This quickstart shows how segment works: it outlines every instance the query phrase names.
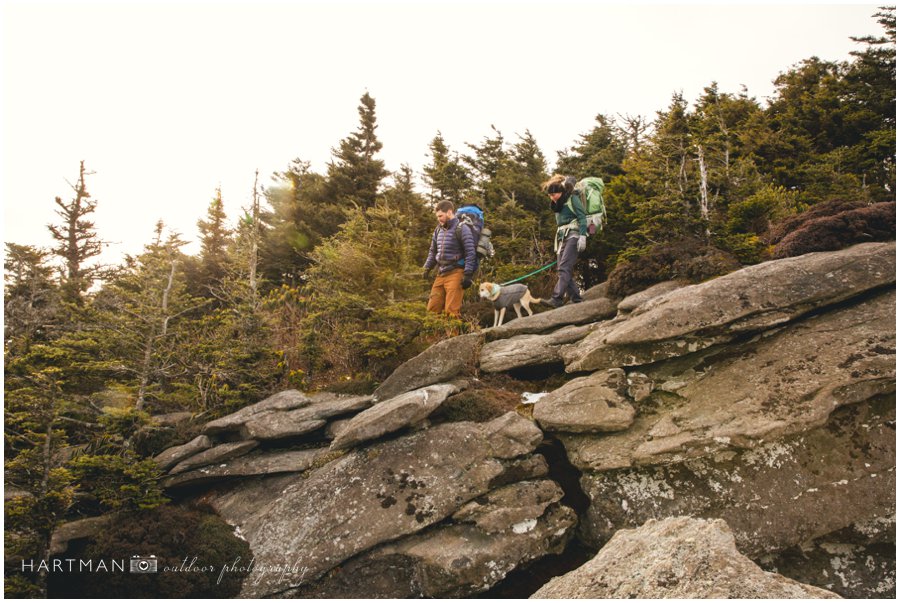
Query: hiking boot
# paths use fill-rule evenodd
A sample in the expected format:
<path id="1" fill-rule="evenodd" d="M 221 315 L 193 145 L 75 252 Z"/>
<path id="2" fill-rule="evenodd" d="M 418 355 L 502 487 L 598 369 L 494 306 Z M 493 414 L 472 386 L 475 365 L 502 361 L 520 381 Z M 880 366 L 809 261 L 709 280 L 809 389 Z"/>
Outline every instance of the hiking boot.
<path id="1" fill-rule="evenodd" d="M 564 301 L 553 299 L 555 298 L 541 298 L 541 304 L 550 308 L 555 309 L 560 307 L 564 305 Z"/>

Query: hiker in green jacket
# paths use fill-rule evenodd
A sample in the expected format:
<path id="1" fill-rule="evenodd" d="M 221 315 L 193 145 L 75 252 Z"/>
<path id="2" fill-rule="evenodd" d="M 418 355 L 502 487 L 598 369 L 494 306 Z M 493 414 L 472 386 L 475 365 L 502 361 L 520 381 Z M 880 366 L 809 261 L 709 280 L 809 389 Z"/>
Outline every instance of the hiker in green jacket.
<path id="1" fill-rule="evenodd" d="M 543 302 L 554 308 L 564 305 L 566 293 L 574 304 L 582 301 L 580 290 L 573 277 L 574 267 L 579 253 L 586 249 L 588 229 L 585 209 L 579 196 L 571 196 L 577 180 L 573 177 L 556 174 L 541 186 L 549 196 L 551 208 L 556 214 L 557 227 L 554 248 L 557 253 L 557 269 L 558 279 L 550 299 Z"/>

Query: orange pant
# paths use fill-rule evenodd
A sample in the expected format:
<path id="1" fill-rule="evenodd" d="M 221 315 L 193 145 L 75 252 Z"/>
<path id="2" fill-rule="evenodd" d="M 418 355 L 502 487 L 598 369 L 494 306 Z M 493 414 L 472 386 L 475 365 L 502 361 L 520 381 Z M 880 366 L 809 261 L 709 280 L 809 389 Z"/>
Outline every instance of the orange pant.
<path id="1" fill-rule="evenodd" d="M 464 273 L 463 268 L 457 268 L 443 275 L 438 275 L 434 281 L 431 290 L 427 307 L 428 311 L 436 313 L 444 312 L 455 317 L 459 317 L 463 298 L 462 284 Z"/>

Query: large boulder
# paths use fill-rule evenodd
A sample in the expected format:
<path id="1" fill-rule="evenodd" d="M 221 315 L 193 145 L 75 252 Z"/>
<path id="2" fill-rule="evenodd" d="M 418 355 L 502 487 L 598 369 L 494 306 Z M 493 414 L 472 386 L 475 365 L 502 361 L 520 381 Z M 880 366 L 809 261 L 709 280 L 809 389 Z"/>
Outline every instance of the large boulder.
<path id="1" fill-rule="evenodd" d="M 599 371 L 591 376 L 575 379 L 538 400 L 534 405 L 533 416 L 543 429 L 550 431 L 583 433 L 588 432 L 609 432 L 625 430 L 633 423 L 635 410 L 627 396 L 628 388 L 628 380 L 623 369 L 612 369 L 608 371 Z"/>
<path id="2" fill-rule="evenodd" d="M 396 598 L 434 598 L 465 597 L 484 591 L 505 577 L 509 571 L 547 554 L 561 552 L 570 537 L 577 518 L 573 510 L 558 503 L 564 493 L 550 479 L 520 482 L 499 488 L 463 506 L 451 520 L 433 528 L 381 546 L 354 559 L 333 571 L 314 584 L 281 594 L 295 598 L 370 598 L 374 596 Z"/>
<path id="3" fill-rule="evenodd" d="M 478 355 L 478 349 L 481 344 L 481 334 L 471 333 L 442 341 L 430 347 L 420 354 L 401 365 L 377 388 L 373 395 L 375 401 L 383 401 L 415 389 L 452 380 L 474 368 Z"/>
<path id="4" fill-rule="evenodd" d="M 567 359 L 567 369 L 571 372 L 647 364 L 671 357 L 680 356 L 733 339 L 743 333 L 763 331 L 793 320 L 815 309 L 833 305 L 868 291 L 895 283 L 895 243 L 872 243 L 859 245 L 837 252 L 815 253 L 751 266 L 704 283 L 678 289 L 645 302 L 614 329 L 592 333 L 579 344 L 578 351 Z"/>
<path id="5" fill-rule="evenodd" d="M 568 304 L 561 307 L 518 319 L 497 327 L 485 329 L 483 333 L 487 341 L 527 334 L 545 333 L 561 327 L 591 323 L 616 316 L 616 302 L 604 297 L 594 300 L 573 304 Z"/>
<path id="6" fill-rule="evenodd" d="M 724 519 L 734 532 L 741 552 L 754 558 L 783 550 L 832 533 L 851 525 L 895 515 L 895 404 L 893 396 L 880 396 L 875 399 L 838 408 L 823 426 L 748 449 L 721 449 L 706 456 L 671 463 L 597 472 L 587 471 L 582 475 L 581 486 L 591 501 L 581 525 L 581 537 L 592 546 L 601 546 L 618 530 L 642 525 L 648 520 L 682 515 Z"/>
<path id="7" fill-rule="evenodd" d="M 799 583 L 779 575 L 766 572 L 736 550 L 734 539 L 726 523 L 720 520 L 707 521 L 683 517 L 674 517 L 659 521 L 650 521 L 638 529 L 619 531 L 591 561 L 571 572 L 552 580 L 532 596 L 537 599 L 589 598 L 594 599 L 648 599 L 671 598 L 698 599 L 732 599 L 841 598 L 828 591 Z"/>
<path id="8" fill-rule="evenodd" d="M 337 433 L 331 445 L 332 450 L 346 449 L 407 427 L 421 423 L 451 395 L 458 392 L 460 388 L 453 384 L 440 384 L 421 388 L 382 402 L 350 419 Z"/>
<path id="9" fill-rule="evenodd" d="M 253 572 L 245 581 L 242 596 L 259 597 L 275 595 L 312 582 L 345 561 L 380 544 L 414 534 L 449 517 L 468 502 L 503 485 L 542 476 L 548 469 L 541 458 L 532 454 L 544 436 L 532 422 L 512 412 L 488 423 L 448 423 L 349 453 L 315 470 L 274 482 L 255 482 L 246 491 L 240 482 L 204 496 L 203 500 L 239 529 L 252 548 L 256 561 Z M 288 564 L 287 570 L 278 574 L 265 569 Z"/>
<path id="10" fill-rule="evenodd" d="M 565 444 L 574 465 L 595 471 L 639 465 L 666 463 L 735 447 L 744 448 L 823 425 L 836 408 L 894 391 L 896 377 L 895 340 L 895 293 L 891 291 L 854 305 L 793 324 L 777 332 L 742 344 L 702 352 L 693 357 L 661 364 L 648 371 L 656 384 L 655 404 L 648 403 L 629 430 L 602 438 L 569 438 Z"/>
<path id="11" fill-rule="evenodd" d="M 563 345 L 570 344 L 581 340 L 593 329 L 594 325 L 568 326 L 546 335 L 528 334 L 492 341 L 484 345 L 481 350 L 479 368 L 486 373 L 509 371 L 513 369 L 561 362 L 560 351 Z"/>

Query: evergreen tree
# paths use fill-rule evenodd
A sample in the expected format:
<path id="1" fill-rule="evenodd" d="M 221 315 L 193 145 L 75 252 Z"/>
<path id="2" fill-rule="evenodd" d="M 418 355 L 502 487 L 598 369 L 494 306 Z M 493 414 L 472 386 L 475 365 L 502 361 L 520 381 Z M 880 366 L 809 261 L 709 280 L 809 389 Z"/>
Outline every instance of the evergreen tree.
<path id="1" fill-rule="evenodd" d="M 854 131 L 854 143 L 846 159 L 872 201 L 894 200 L 896 192 L 896 7 L 883 7 L 874 15 L 885 31 L 885 35 L 880 37 L 870 36 L 852 39 L 867 46 L 864 50 L 851 52 L 856 58 L 847 71 L 844 80 L 843 98 L 846 109 L 844 113 L 845 125 Z"/>
<path id="2" fill-rule="evenodd" d="M 485 137 L 480 145 L 466 143 L 474 154 L 463 156 L 462 160 L 468 167 L 473 178 L 472 194 L 483 205 L 483 209 L 492 209 L 498 206 L 508 199 L 508 182 L 500 177 L 503 169 L 507 165 L 509 158 L 502 133 L 492 125 L 491 128 L 495 134 L 491 137 Z"/>
<path id="3" fill-rule="evenodd" d="M 303 273 L 310 264 L 309 253 L 323 239 L 335 233 L 345 218 L 344 209 L 327 195 L 325 178 L 309 169 L 309 163 L 296 158 L 285 171 L 273 175 L 276 184 L 264 190 L 264 195 L 271 209 L 260 208 L 261 235 L 259 249 L 259 270 L 263 278 L 272 285 L 286 284 L 291 286 L 301 283 Z"/>
<path id="4" fill-rule="evenodd" d="M 360 124 L 357 130 L 339 143 L 338 147 L 332 150 L 333 160 L 329 163 L 327 174 L 328 178 L 327 187 L 328 196 L 340 205 L 349 205 L 354 204 L 364 208 L 373 207 L 382 181 L 388 174 L 384 166 L 384 162 L 375 156 L 383 147 L 376 135 L 375 101 L 367 92 L 361 97 L 359 108 Z"/>
<path id="5" fill-rule="evenodd" d="M 530 212 L 534 212 L 542 215 L 546 213 L 547 205 L 546 195 L 541 188 L 541 184 L 548 177 L 547 170 L 547 163 L 544 155 L 530 131 L 526 130 L 524 136 L 520 135 L 519 140 L 512 148 L 507 163 L 500 171 L 498 179 L 503 185 L 505 196 Z"/>
<path id="6" fill-rule="evenodd" d="M 589 133 L 581 135 L 580 142 L 568 150 L 560 153 L 557 165 L 557 172 L 572 175 L 579 179 L 591 176 L 602 177 L 607 183 L 615 176 L 623 172 L 622 165 L 626 154 L 627 144 L 612 120 L 603 115 L 597 115 L 595 119 L 597 123 Z"/>
<path id="7" fill-rule="evenodd" d="M 439 131 L 429 146 L 431 153 L 431 163 L 423 168 L 425 182 L 431 188 L 430 199 L 432 204 L 442 200 L 447 200 L 453 202 L 455 206 L 461 205 L 472 185 L 471 179 L 464 165 L 456 154 L 452 154 L 450 150 Z"/>
<path id="8" fill-rule="evenodd" d="M 102 342 L 104 359 L 111 370 L 116 368 L 133 392 L 134 408 L 140 412 L 151 402 L 163 403 L 174 396 L 178 405 L 187 407 L 192 401 L 178 396 L 178 385 L 186 375 L 186 356 L 190 356 L 189 345 L 193 340 L 190 330 L 190 313 L 209 303 L 192 297 L 187 291 L 183 266 L 185 256 L 179 249 L 185 244 L 176 233 L 163 240 L 164 224 L 160 221 L 157 225 L 154 240 L 138 257 L 127 257 L 126 264 L 97 296 L 94 305 L 98 330 L 96 337 Z"/>
<path id="9" fill-rule="evenodd" d="M 56 212 L 63 222 L 59 224 L 51 224 L 47 227 L 58 244 L 52 252 L 63 260 L 65 272 L 63 284 L 64 295 L 67 300 L 80 303 L 82 294 L 91 286 L 94 277 L 100 269 L 96 266 L 90 266 L 86 264 L 90 259 L 100 254 L 102 250 L 102 244 L 95 230 L 95 225 L 88 217 L 95 211 L 97 203 L 86 189 L 85 176 L 93 174 L 85 171 L 84 161 L 80 161 L 78 183 L 71 185 L 76 195 L 70 202 L 63 202 L 60 197 L 55 197 Z"/>
<path id="10" fill-rule="evenodd" d="M 58 319 L 59 301 L 59 289 L 52 279 L 53 269 L 48 263 L 50 252 L 32 246 L 6 243 L 7 250 L 4 263 L 5 275 L 4 316 L 4 341 L 10 353 L 26 353 L 33 341 L 44 341 L 48 339 Z"/>
<path id="11" fill-rule="evenodd" d="M 224 277 L 228 268 L 228 257 L 227 250 L 232 232 L 228 228 L 220 188 L 216 188 L 216 193 L 208 208 L 206 220 L 199 220 L 197 224 L 199 229 L 201 246 L 200 257 L 200 270 L 199 281 L 207 295 L 219 285 Z"/>

